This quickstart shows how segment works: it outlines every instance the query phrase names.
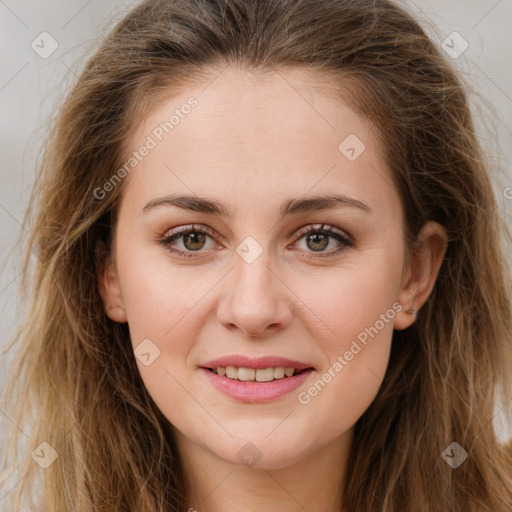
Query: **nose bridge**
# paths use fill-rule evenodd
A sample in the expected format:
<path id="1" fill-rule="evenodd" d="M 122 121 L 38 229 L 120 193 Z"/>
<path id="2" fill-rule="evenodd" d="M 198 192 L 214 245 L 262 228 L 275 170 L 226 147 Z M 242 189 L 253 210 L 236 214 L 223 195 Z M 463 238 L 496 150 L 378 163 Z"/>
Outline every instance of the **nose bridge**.
<path id="1" fill-rule="evenodd" d="M 218 313 L 219 321 L 226 326 L 235 325 L 245 332 L 253 334 L 260 334 L 268 327 L 284 327 L 291 321 L 291 302 L 286 292 L 286 288 L 278 278 L 272 264 L 270 252 L 249 237 L 237 247 L 237 253 L 234 257 L 234 270 L 229 281 L 226 285 Z"/>
<path id="2" fill-rule="evenodd" d="M 254 293 L 259 293 L 264 292 L 266 287 L 268 293 L 268 288 L 272 283 L 272 274 L 270 268 L 272 264 L 271 249 L 270 250 L 271 237 L 266 235 L 261 231 L 256 237 L 249 235 L 245 236 L 235 248 L 236 254 L 233 255 L 233 261 L 235 268 L 233 274 L 235 285 L 242 285 L 243 289 L 243 282 Z"/>
<path id="3" fill-rule="evenodd" d="M 238 255 L 235 259 L 234 285 L 233 289 L 239 300 L 244 298 L 255 299 L 265 299 L 266 302 L 274 300 L 271 265 L 271 260 L 268 249 L 262 250 L 260 254 L 255 257 L 250 253 L 256 250 L 250 246 L 248 252 L 244 254 L 244 246 L 241 244 L 237 251 Z"/>

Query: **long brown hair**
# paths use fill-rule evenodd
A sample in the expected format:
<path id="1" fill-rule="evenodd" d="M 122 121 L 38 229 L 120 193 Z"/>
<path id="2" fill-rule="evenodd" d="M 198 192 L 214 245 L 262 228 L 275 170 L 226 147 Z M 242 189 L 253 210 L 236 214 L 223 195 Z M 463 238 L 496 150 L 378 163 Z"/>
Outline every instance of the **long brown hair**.
<path id="1" fill-rule="evenodd" d="M 2 409 L 8 416 L 2 466 L 17 474 L 16 485 L 3 500 L 14 499 L 11 510 L 18 510 L 22 501 L 49 511 L 186 511 L 186 488 L 178 455 L 165 419 L 144 387 L 131 349 L 127 325 L 114 323 L 105 314 L 97 285 L 97 240 L 103 240 L 108 250 L 122 183 L 100 198 L 96 193 L 126 161 L 123 144 L 136 125 L 136 120 L 159 98 L 186 87 L 187 81 L 217 74 L 229 65 L 260 72 L 300 65 L 329 77 L 345 102 L 375 125 L 404 208 L 405 234 L 409 249 L 423 224 L 432 219 L 445 227 L 450 241 L 434 290 L 411 328 L 394 332 L 389 367 L 378 395 L 356 425 L 343 499 L 345 511 L 376 512 L 476 511 L 509 512 L 512 508 L 512 447 L 499 444 L 492 423 L 499 404 L 512 400 L 511 280 L 500 243 L 508 234 L 498 211 L 485 160 L 476 137 L 463 83 L 417 22 L 401 8 L 384 0 L 148 0 L 132 10 L 118 23 L 86 65 L 56 116 L 39 170 L 25 223 L 27 233 L 21 294 L 29 305 L 26 317 L 10 346 L 17 342 L 16 355 L 2 398 Z M 454 441 L 468 453 L 468 459 L 454 470 L 441 455 Z M 51 446 L 59 458 L 43 471 L 31 453 L 51 453 Z M 20 427 L 27 434 L 21 458 L 16 458 Z M 34 486 L 41 476 L 43 486 Z"/>

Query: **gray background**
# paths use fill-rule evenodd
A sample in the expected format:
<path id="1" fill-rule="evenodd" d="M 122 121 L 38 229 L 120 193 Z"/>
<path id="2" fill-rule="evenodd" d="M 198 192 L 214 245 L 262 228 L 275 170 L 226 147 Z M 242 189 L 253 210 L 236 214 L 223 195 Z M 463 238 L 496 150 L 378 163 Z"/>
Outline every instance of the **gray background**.
<path id="1" fill-rule="evenodd" d="M 136 2 L 131 1 L 69 0 L 49 0 L 42 2 L 31 0 L 0 0 L 0 111 L 1 115 L 0 138 L 0 262 L 0 346 L 13 334 L 16 323 L 17 286 L 19 279 L 19 258 L 9 253 L 20 228 L 20 224 L 26 205 L 41 142 L 49 119 L 83 61 L 83 56 L 89 54 L 111 24 Z M 434 41 L 439 44 L 455 31 L 468 43 L 467 51 L 453 61 L 459 69 L 472 89 L 471 98 L 484 145 L 495 165 L 495 187 L 502 208 L 511 227 L 512 193 L 505 192 L 512 184 L 512 76 L 511 72 L 512 38 L 510 23 L 512 19 L 512 0 L 414 0 L 403 0 L 403 4 L 418 15 Z M 42 58 L 30 45 L 44 30 L 58 42 L 57 50 L 47 58 Z M 0 389 L 3 385 L 11 357 L 0 355 Z M 509 437 L 500 415 L 496 415 L 496 428 L 501 438 Z"/>

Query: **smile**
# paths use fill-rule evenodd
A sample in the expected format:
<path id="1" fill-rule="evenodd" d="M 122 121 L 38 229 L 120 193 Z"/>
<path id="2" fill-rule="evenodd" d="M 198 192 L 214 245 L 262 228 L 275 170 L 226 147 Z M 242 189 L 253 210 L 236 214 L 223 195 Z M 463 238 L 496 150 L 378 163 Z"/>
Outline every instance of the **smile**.
<path id="1" fill-rule="evenodd" d="M 260 369 L 242 367 L 228 366 L 224 367 L 221 366 L 209 369 L 221 376 L 225 376 L 229 379 L 243 381 L 248 381 L 267 382 L 291 377 L 305 370 L 298 370 L 288 367 L 280 367 L 258 368 Z"/>
<path id="2" fill-rule="evenodd" d="M 216 369 L 200 367 L 199 369 L 206 377 L 211 385 L 217 390 L 231 398 L 239 402 L 250 403 L 259 403 L 270 402 L 286 396 L 303 384 L 315 371 L 313 368 L 298 370 L 280 367 L 263 369 L 238 368 L 229 366 L 225 368 L 228 375 L 220 375 L 218 366 Z M 257 374 L 260 370 L 267 380 L 257 380 Z M 273 373 L 277 371 L 278 377 L 269 379 L 271 369 Z M 287 370 L 293 370 L 293 375 L 287 376 L 284 372 Z M 221 374 L 224 368 L 220 367 Z M 278 376 L 283 373 L 283 377 Z M 241 377 L 247 380 L 239 379 Z M 247 373 L 243 372 L 247 369 Z"/>

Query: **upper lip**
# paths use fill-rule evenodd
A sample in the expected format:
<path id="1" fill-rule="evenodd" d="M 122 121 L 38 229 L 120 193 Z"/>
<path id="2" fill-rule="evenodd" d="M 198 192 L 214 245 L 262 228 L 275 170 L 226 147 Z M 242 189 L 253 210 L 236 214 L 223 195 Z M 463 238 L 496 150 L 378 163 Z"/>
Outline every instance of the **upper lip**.
<path id="1" fill-rule="evenodd" d="M 312 365 L 294 360 L 286 358 L 274 356 L 268 356 L 253 358 L 241 355 L 228 355 L 202 364 L 201 366 L 205 368 L 214 368 L 231 366 L 248 368 L 261 369 L 272 367 L 276 367 L 293 368 L 297 370 L 302 370 L 310 368 L 313 368 Z"/>

